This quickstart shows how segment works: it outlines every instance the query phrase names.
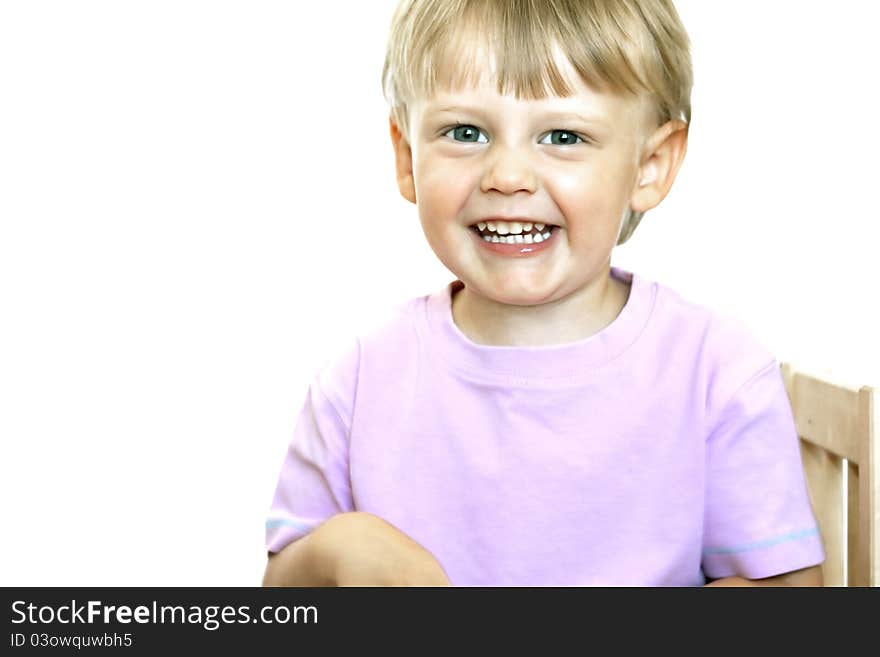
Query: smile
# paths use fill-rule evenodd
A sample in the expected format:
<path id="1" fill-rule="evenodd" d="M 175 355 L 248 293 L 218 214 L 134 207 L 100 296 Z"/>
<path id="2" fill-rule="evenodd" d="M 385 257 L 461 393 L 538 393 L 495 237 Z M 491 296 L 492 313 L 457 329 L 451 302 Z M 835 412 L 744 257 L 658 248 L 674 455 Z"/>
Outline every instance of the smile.
<path id="1" fill-rule="evenodd" d="M 542 228 L 539 230 L 532 225 L 529 232 L 521 230 L 514 234 L 500 235 L 495 231 L 490 230 L 488 224 L 481 230 L 478 225 L 471 226 L 469 230 L 474 236 L 475 240 L 485 249 L 496 254 L 512 257 L 525 257 L 533 255 L 551 248 L 559 231 L 559 226 L 538 224 Z"/>

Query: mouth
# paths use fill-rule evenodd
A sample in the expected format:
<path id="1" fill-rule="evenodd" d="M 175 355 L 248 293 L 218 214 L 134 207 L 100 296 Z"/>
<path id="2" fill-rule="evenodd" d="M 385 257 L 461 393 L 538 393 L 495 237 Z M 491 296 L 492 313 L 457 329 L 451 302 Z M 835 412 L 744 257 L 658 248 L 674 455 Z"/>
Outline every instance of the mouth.
<path id="1" fill-rule="evenodd" d="M 473 231 L 486 242 L 511 244 L 524 243 L 528 244 L 539 243 L 550 238 L 553 233 L 561 227 L 553 224 L 537 222 L 506 222 L 482 221 L 468 227 Z"/>

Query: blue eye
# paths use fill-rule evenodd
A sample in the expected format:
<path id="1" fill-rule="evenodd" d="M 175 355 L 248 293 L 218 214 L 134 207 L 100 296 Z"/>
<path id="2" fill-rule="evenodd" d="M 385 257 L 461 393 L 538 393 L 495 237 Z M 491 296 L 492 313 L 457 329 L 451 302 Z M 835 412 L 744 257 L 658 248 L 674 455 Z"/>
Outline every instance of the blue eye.
<path id="1" fill-rule="evenodd" d="M 465 143 L 487 143 L 486 138 L 479 142 L 479 136 L 483 133 L 473 125 L 461 124 L 455 126 L 447 131 L 444 136 L 452 134 L 455 141 L 459 141 Z M 573 132 L 566 130 L 558 129 L 550 132 L 547 136 L 551 138 L 550 145 L 557 145 L 562 146 L 575 145 L 581 142 L 587 142 L 584 138 Z M 554 134 L 561 136 L 559 139 L 553 139 Z M 547 143 L 542 139 L 541 144 Z"/>
<path id="2" fill-rule="evenodd" d="M 457 125 L 445 133 L 444 136 L 452 133 L 462 137 L 462 141 L 469 143 L 486 143 L 486 141 L 480 142 L 475 141 L 476 136 L 482 133 L 475 127 L 470 125 Z"/>
<path id="3" fill-rule="evenodd" d="M 565 130 L 554 130 L 547 134 L 548 136 L 557 135 L 562 135 L 566 138 L 560 143 L 551 139 L 552 145 L 574 145 L 581 141 L 581 142 L 585 141 L 582 137 L 572 132 Z M 543 139 L 540 143 L 544 143 Z"/>

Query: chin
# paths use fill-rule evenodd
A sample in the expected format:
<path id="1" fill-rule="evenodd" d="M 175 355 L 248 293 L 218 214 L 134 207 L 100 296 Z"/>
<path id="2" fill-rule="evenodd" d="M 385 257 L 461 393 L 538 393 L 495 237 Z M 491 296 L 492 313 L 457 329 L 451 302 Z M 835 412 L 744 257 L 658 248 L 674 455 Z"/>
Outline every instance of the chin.
<path id="1" fill-rule="evenodd" d="M 552 300 L 553 292 L 537 289 L 527 290 L 521 289 L 507 289 L 495 290 L 489 294 L 483 294 L 478 291 L 477 293 L 492 301 L 501 304 L 515 306 L 532 306 L 544 304 Z"/>

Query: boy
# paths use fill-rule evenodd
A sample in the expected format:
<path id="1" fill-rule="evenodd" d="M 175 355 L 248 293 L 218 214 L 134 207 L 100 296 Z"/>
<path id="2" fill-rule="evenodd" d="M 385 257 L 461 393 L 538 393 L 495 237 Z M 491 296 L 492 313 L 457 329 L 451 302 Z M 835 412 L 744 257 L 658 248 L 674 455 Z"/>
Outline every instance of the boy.
<path id="1" fill-rule="evenodd" d="M 390 125 L 400 193 L 416 205 L 429 245 L 457 280 L 434 294 L 411 300 L 382 328 L 361 338 L 313 380 L 285 460 L 267 524 L 266 585 L 697 585 L 821 585 L 822 545 L 807 495 L 793 420 L 777 363 L 736 321 L 689 303 L 667 288 L 609 265 L 611 250 L 629 238 L 643 213 L 659 204 L 669 191 L 686 152 L 691 74 L 687 36 L 670 1 L 635 0 L 404 0 L 394 17 L 383 78 L 392 106 Z"/>

